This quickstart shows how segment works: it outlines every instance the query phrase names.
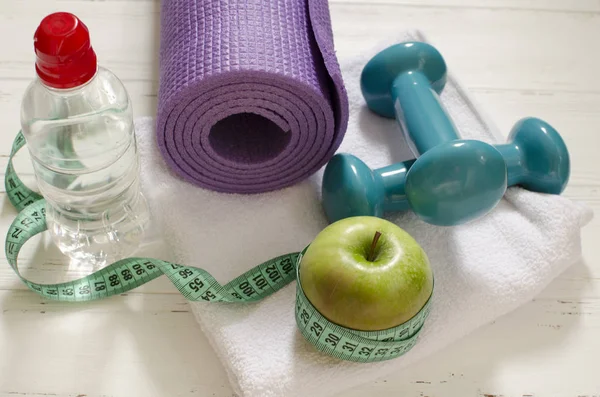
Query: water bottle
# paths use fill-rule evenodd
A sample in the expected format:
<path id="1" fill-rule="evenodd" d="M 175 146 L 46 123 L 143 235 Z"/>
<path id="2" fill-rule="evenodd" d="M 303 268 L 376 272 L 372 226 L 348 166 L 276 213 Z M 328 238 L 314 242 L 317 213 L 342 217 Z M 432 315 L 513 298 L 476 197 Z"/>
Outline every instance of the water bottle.
<path id="1" fill-rule="evenodd" d="M 35 62 L 36 78 L 26 90 L 21 106 L 21 126 L 32 161 L 38 187 L 47 204 L 46 211 L 48 229 L 54 242 L 62 252 L 77 262 L 98 268 L 132 254 L 140 244 L 149 220 L 147 203 L 140 191 L 139 176 L 139 164 L 130 99 L 124 85 L 113 73 L 97 64 L 97 58 L 90 41 L 89 29 L 73 14 L 60 12 L 49 15 L 42 20 L 34 35 Z"/>

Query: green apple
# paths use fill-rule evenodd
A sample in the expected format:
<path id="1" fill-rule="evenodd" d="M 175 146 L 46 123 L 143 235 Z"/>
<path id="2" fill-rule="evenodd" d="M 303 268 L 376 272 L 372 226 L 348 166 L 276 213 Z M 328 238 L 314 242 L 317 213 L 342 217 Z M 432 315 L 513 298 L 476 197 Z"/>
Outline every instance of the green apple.
<path id="1" fill-rule="evenodd" d="M 377 217 L 361 216 L 342 219 L 326 227 L 311 243 L 301 260 L 299 271 L 300 283 L 307 298 L 318 311 L 331 322 L 352 329 L 364 331 L 382 330 L 397 326 L 412 318 L 425 305 L 433 291 L 433 275 L 427 255 L 419 244 L 405 231 L 389 221 Z"/>

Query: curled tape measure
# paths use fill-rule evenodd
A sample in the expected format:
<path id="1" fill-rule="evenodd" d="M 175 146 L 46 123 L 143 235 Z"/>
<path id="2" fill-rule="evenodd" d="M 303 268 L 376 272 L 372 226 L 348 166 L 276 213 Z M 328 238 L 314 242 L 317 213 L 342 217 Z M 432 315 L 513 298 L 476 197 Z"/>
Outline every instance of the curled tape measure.
<path id="1" fill-rule="evenodd" d="M 334 324 L 321 315 L 306 298 L 299 282 L 298 269 L 303 253 L 292 253 L 272 259 L 255 267 L 226 284 L 221 286 L 206 270 L 150 258 L 125 258 L 80 279 L 58 284 L 40 284 L 29 281 L 20 274 L 17 263 L 18 253 L 28 239 L 46 230 L 45 213 L 46 203 L 42 196 L 25 186 L 16 174 L 12 161 L 13 156 L 26 144 L 23 135 L 19 133 L 13 144 L 5 177 L 5 187 L 10 201 L 20 212 L 10 226 L 5 243 L 5 252 L 9 263 L 21 280 L 31 289 L 46 298 L 62 301 L 80 302 L 100 299 L 131 290 L 162 275 L 167 276 L 180 293 L 190 301 L 225 302 L 251 302 L 258 301 L 272 294 L 296 279 L 297 286 L 295 315 L 297 326 L 304 337 L 320 351 L 340 359 L 358 362 L 371 362 L 387 360 L 401 356 L 415 345 L 420 331 L 430 311 L 431 298 L 412 319 L 396 327 L 381 331 L 357 331 Z"/>

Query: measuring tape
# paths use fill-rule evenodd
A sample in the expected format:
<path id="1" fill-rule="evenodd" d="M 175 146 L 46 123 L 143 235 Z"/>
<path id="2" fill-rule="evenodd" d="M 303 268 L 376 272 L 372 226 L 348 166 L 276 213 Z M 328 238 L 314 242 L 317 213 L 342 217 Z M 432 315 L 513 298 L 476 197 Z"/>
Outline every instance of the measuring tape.
<path id="1" fill-rule="evenodd" d="M 31 289 L 47 299 L 75 302 L 97 300 L 134 289 L 164 274 L 185 298 L 191 301 L 224 302 L 251 302 L 258 301 L 272 294 L 296 279 L 297 285 L 295 316 L 297 325 L 302 335 L 320 351 L 340 359 L 358 362 L 375 362 L 399 357 L 411 349 L 416 343 L 418 335 L 430 311 L 431 297 L 421 310 L 410 320 L 396 327 L 380 331 L 357 331 L 334 324 L 321 315 L 305 296 L 299 281 L 298 270 L 304 252 L 286 254 L 270 260 L 255 267 L 223 286 L 204 269 L 172 263 L 158 259 L 133 257 L 120 260 L 81 279 L 57 284 L 42 284 L 29 281 L 20 274 L 17 263 L 18 254 L 24 244 L 34 235 L 44 232 L 47 228 L 45 215 L 46 203 L 42 196 L 28 188 L 18 177 L 14 169 L 12 160 L 14 156 L 26 143 L 23 135 L 19 132 L 13 144 L 5 176 L 5 187 L 9 200 L 20 212 L 10 226 L 5 243 L 5 252 L 9 263 L 20 279 Z"/>

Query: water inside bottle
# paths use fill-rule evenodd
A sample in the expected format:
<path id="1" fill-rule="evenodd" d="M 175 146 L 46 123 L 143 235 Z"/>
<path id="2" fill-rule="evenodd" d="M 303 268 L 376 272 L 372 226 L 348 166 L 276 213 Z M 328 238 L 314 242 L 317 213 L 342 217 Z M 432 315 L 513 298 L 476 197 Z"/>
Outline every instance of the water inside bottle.
<path id="1" fill-rule="evenodd" d="M 73 259 L 100 267 L 113 261 L 132 254 L 142 240 L 148 220 L 148 211 L 146 201 L 139 191 L 137 150 L 132 121 L 113 108 L 52 120 L 37 120 L 30 124 L 30 135 L 36 136 L 33 163 L 40 191 L 47 201 L 47 223 L 50 234 L 61 251 Z"/>

